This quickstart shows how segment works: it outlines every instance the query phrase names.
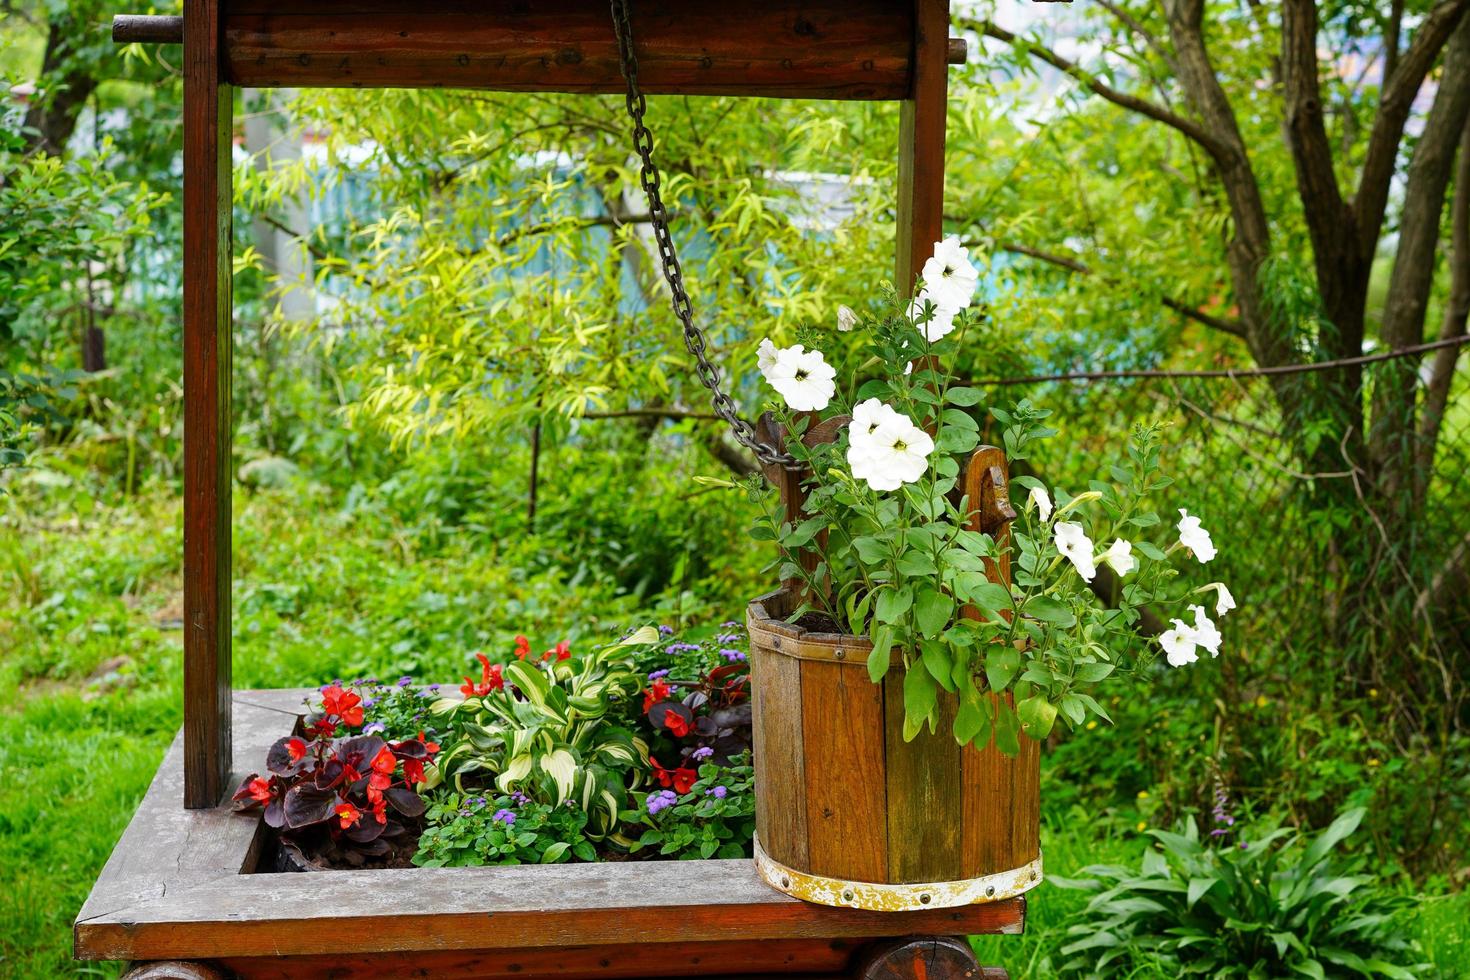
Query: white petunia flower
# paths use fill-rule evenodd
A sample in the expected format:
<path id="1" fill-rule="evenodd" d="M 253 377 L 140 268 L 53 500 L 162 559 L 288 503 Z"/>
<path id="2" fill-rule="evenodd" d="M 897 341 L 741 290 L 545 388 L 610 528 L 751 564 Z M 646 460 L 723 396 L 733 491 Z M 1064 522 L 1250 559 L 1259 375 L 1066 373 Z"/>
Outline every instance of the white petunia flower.
<path id="1" fill-rule="evenodd" d="M 1095 578 L 1096 570 L 1093 555 L 1094 547 L 1080 523 L 1058 521 L 1054 527 L 1054 540 L 1058 552 L 1072 562 L 1083 579 L 1090 582 Z"/>
<path id="2" fill-rule="evenodd" d="M 1217 658 L 1222 637 L 1215 625 L 1208 617 L 1203 607 L 1196 605 L 1192 605 L 1187 608 L 1194 616 L 1195 621 L 1193 629 L 1194 641 L 1200 646 L 1210 651 L 1211 655 Z"/>
<path id="3" fill-rule="evenodd" d="M 1187 510 L 1180 508 L 1181 519 L 1177 526 L 1180 533 L 1179 543 L 1192 552 L 1200 563 L 1208 563 L 1218 554 L 1208 531 L 1203 528 L 1199 519 L 1188 514 Z"/>
<path id="4" fill-rule="evenodd" d="M 1196 650 L 1197 643 L 1194 631 L 1180 619 L 1172 619 L 1173 627 L 1159 635 L 1158 639 L 1165 652 L 1167 661 L 1171 666 L 1178 667 L 1198 661 Z"/>
<path id="5" fill-rule="evenodd" d="M 920 274 L 927 292 L 936 305 L 955 312 L 969 306 L 977 285 L 977 272 L 968 259 L 967 249 L 961 244 L 958 236 L 950 236 L 935 244 L 934 254 L 925 262 Z"/>
<path id="6" fill-rule="evenodd" d="M 1029 494 L 1029 501 L 1037 507 L 1042 522 L 1049 521 L 1053 509 L 1053 504 L 1046 490 L 1042 487 L 1033 487 Z"/>
<path id="7" fill-rule="evenodd" d="M 838 332 L 849 332 L 857 325 L 858 319 L 857 314 L 849 307 L 845 305 L 839 305 L 837 312 L 836 321 Z"/>
<path id="8" fill-rule="evenodd" d="M 881 424 L 903 418 L 892 407 L 876 398 L 870 398 L 854 406 L 852 413 L 852 420 L 848 425 L 850 453 L 854 450 L 866 452 L 875 446 L 874 437 Z"/>
<path id="9" fill-rule="evenodd" d="M 886 418 L 857 446 L 849 446 L 848 459 L 855 478 L 865 480 L 873 490 L 892 491 L 921 478 L 927 469 L 927 458 L 935 448 L 932 438 L 903 414 L 894 411 L 891 418 Z"/>
<path id="10" fill-rule="evenodd" d="M 757 351 L 757 365 L 761 375 L 769 381 L 771 369 L 775 366 L 779 351 L 768 337 L 761 341 Z"/>
<path id="11" fill-rule="evenodd" d="M 1215 608 L 1217 615 L 1222 616 L 1236 608 L 1236 602 L 1226 586 L 1222 583 L 1217 582 L 1206 585 L 1196 590 L 1196 592 L 1203 592 L 1211 589 L 1217 593 Z"/>
<path id="12" fill-rule="evenodd" d="M 938 303 L 925 289 L 911 303 L 908 310 L 908 315 L 911 321 L 924 336 L 929 343 L 936 343 L 955 329 L 954 317 L 959 310 Z M 922 322 L 926 299 L 933 305 L 932 316 L 927 322 Z"/>
<path id="13" fill-rule="evenodd" d="M 1131 555 L 1132 547 L 1130 542 L 1122 539 L 1116 539 L 1107 551 L 1101 556 L 1101 560 L 1110 566 L 1120 576 L 1125 576 L 1138 567 L 1138 561 Z"/>
<path id="14" fill-rule="evenodd" d="M 813 411 L 825 408 L 835 392 L 835 369 L 826 363 L 820 351 L 805 352 L 801 344 L 778 351 L 776 361 L 765 378 L 781 394 L 789 408 L 796 411 Z"/>

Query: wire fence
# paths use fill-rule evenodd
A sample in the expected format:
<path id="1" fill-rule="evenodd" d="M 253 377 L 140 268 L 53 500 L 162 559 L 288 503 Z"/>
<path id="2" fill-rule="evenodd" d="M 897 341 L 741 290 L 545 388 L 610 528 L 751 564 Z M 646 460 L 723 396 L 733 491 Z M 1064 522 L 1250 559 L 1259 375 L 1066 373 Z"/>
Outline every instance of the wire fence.
<path id="1" fill-rule="evenodd" d="M 1470 560 L 1470 521 L 1466 517 L 1470 474 L 1470 370 L 1453 370 L 1462 337 L 1396 352 L 1277 371 L 1120 372 L 1084 373 L 991 381 L 992 388 L 1049 408 L 1073 450 L 1061 464 L 1042 463 L 1042 478 L 1076 493 L 1120 456 L 1133 425 L 1154 420 L 1166 424 L 1164 470 L 1177 481 L 1167 496 L 1203 519 L 1220 551 L 1208 574 L 1228 583 L 1241 605 L 1231 616 L 1252 668 L 1283 667 L 1305 652 L 1342 658 L 1334 667 L 1356 684 L 1398 694 L 1413 729 L 1422 731 L 1426 704 L 1452 726 L 1464 705 Z M 1376 427 L 1393 424 L 1404 433 L 1395 439 Z"/>

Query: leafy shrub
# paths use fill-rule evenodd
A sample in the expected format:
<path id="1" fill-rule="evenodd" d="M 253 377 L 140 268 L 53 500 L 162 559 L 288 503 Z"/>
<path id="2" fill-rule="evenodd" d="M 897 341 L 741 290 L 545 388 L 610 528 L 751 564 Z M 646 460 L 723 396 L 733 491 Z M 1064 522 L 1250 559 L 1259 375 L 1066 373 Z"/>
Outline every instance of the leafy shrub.
<path id="1" fill-rule="evenodd" d="M 697 780 L 691 785 L 652 790 L 645 794 L 641 808 L 622 813 L 623 820 L 646 828 L 630 847 L 632 853 L 655 848 L 659 856 L 686 859 L 735 858 L 751 856 L 751 842 L 754 830 L 754 775 L 748 754 L 743 754 L 726 766 L 710 763 L 699 766 Z M 661 785 L 672 785 L 676 777 L 670 776 L 668 780 L 660 780 Z"/>
<path id="2" fill-rule="evenodd" d="M 589 815 L 573 803 L 553 806 L 533 801 L 521 793 L 492 799 L 471 794 L 451 794 L 430 806 L 427 813 L 428 828 L 421 837 L 412 863 L 425 867 L 503 865 L 529 863 L 561 863 L 576 858 L 585 862 L 597 859 L 594 848 L 584 835 Z"/>
<path id="3" fill-rule="evenodd" d="M 651 626 L 611 646 L 575 657 L 564 642 L 539 661 L 529 657 L 529 641 L 518 637 L 517 658 L 505 664 L 492 664 L 481 654 L 482 681 L 465 680 L 462 699 L 443 698 L 431 709 L 454 727 L 459 738 L 440 760 L 430 785 L 451 776 L 460 792 L 479 784 L 492 784 L 501 793 L 520 791 L 540 802 L 558 806 L 574 799 L 589 816 L 587 835 L 598 840 L 614 832 L 629 791 L 639 784 L 648 762 L 647 743 L 615 722 L 614 708 L 636 698 L 640 685 L 629 648 L 658 640 Z"/>
<path id="4" fill-rule="evenodd" d="M 1338 845 L 1356 830 L 1366 811 L 1354 808 L 1312 839 L 1288 829 L 1277 829 L 1252 842 L 1215 847 L 1205 846 L 1193 818 L 1185 819 L 1176 832 L 1148 831 L 1162 846 L 1145 854 L 1141 869 L 1101 864 L 1082 869 L 1095 878 L 1070 881 L 1052 877 L 1054 885 L 1098 892 L 1086 906 L 1085 919 L 1066 930 L 1071 942 L 1061 948 L 1064 975 L 1092 977 L 1128 976 L 1141 965 L 1151 964 L 1164 971 L 1218 977 L 1358 976 L 1416 977 L 1423 968 L 1402 963 L 1417 948 L 1399 937 L 1396 917 L 1407 901 L 1377 889 L 1372 876 L 1358 874 L 1333 856 Z"/>

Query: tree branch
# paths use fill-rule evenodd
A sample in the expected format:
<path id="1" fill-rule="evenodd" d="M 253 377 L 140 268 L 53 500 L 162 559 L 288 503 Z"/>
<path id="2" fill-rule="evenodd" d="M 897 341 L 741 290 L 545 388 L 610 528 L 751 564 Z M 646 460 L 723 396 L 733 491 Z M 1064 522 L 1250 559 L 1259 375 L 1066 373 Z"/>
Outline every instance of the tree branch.
<path id="1" fill-rule="evenodd" d="M 1315 0 L 1284 0 L 1282 8 L 1282 64 L 1286 130 L 1295 168 L 1299 195 L 1304 205 L 1304 214 L 1318 259 L 1318 276 L 1325 280 L 1323 263 L 1332 261 L 1330 254 L 1344 247 L 1345 226 L 1351 219 L 1351 213 L 1346 210 L 1336 178 L 1331 147 L 1326 130 L 1318 76 L 1317 51 L 1318 18 Z"/>
<path id="2" fill-rule="evenodd" d="M 1224 146 L 1199 124 L 1146 100 L 1112 88 L 1078 65 L 1034 41 L 1023 38 L 987 20 L 972 20 L 958 19 L 958 25 L 1006 43 L 1056 68 L 1080 82 L 1095 94 L 1114 104 L 1169 126 L 1198 144 L 1213 156 L 1225 151 Z"/>
<path id="3" fill-rule="evenodd" d="M 1444 310 L 1440 334 L 1442 340 L 1464 337 L 1470 320 L 1470 120 L 1462 131 L 1455 180 L 1455 193 L 1452 205 L 1452 242 L 1449 260 L 1451 284 Z M 1443 348 L 1436 352 L 1425 389 L 1416 448 L 1416 499 L 1424 499 L 1433 469 L 1437 445 L 1461 347 L 1457 345 Z"/>
<path id="4" fill-rule="evenodd" d="M 1409 47 L 1400 57 L 1396 68 L 1383 89 L 1378 112 L 1370 133 L 1353 206 L 1359 253 L 1367 262 L 1374 254 L 1385 213 L 1399 148 L 1414 99 L 1448 39 L 1470 6 L 1470 0 L 1441 0 L 1424 20 Z"/>
<path id="5" fill-rule="evenodd" d="M 1204 312 L 1170 296 L 1165 295 L 1160 297 L 1161 304 L 1184 317 L 1208 327 L 1241 338 L 1245 337 L 1245 327 L 1237 320 L 1224 318 Z M 1095 271 L 1082 261 L 1018 243 L 1000 242 L 995 246 L 1004 251 L 1027 256 L 1081 275 L 1092 275 Z M 1117 282 L 1104 276 L 1104 281 Z"/>

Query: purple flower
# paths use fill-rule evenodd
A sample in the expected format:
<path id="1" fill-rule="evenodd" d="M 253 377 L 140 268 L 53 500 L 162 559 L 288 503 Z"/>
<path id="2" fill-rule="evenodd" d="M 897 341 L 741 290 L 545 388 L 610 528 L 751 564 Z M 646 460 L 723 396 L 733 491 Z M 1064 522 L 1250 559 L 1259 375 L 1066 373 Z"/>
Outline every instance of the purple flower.
<path id="1" fill-rule="evenodd" d="M 725 645 L 735 644 L 740 642 L 744 639 L 739 633 L 729 633 L 727 634 L 721 634 L 716 636 L 716 642 Z"/>
<path id="2" fill-rule="evenodd" d="M 427 688 L 428 691 L 438 691 L 441 685 L 437 683 L 430 683 Z"/>
<path id="3" fill-rule="evenodd" d="M 529 803 L 530 801 L 529 797 L 521 791 L 516 791 L 512 793 L 511 797 L 517 805 L 521 805 L 523 806 Z"/>
<path id="4" fill-rule="evenodd" d="M 513 811 L 506 809 L 500 809 L 493 814 L 492 820 L 496 822 L 501 822 L 508 827 L 514 824 L 516 816 Z"/>
<path id="5" fill-rule="evenodd" d="M 370 698 L 366 698 L 361 701 L 361 706 L 365 709 L 373 707 L 376 703 L 376 699 Z"/>
<path id="6" fill-rule="evenodd" d="M 702 746 L 691 752 L 691 757 L 697 760 L 709 759 L 714 754 L 714 750 L 710 747 L 706 746 Z"/>
<path id="7" fill-rule="evenodd" d="M 660 679 L 669 675 L 671 671 L 668 669 L 662 669 L 653 671 L 648 674 L 648 679 L 651 681 Z"/>
<path id="8" fill-rule="evenodd" d="M 734 629 L 739 629 L 743 625 L 735 621 L 727 621 L 720 624 L 721 628 Z"/>
<path id="9" fill-rule="evenodd" d="M 406 675 L 401 677 L 397 682 L 397 686 L 401 688 L 410 686 L 413 682 L 412 677 Z"/>
<path id="10" fill-rule="evenodd" d="M 659 625 L 658 630 L 661 636 L 673 636 L 674 630 L 671 626 L 665 625 Z"/>
<path id="11" fill-rule="evenodd" d="M 724 799 L 726 796 L 728 791 L 726 787 L 722 785 L 718 785 L 707 791 L 707 795 L 711 795 L 718 799 Z"/>
<path id="12" fill-rule="evenodd" d="M 665 648 L 665 653 L 669 655 L 676 655 L 682 653 L 696 651 L 700 649 L 698 644 L 683 642 L 676 642 Z"/>
<path id="13" fill-rule="evenodd" d="M 747 660 L 745 652 L 733 649 L 721 649 L 718 653 L 728 661 L 733 663 Z"/>
<path id="14" fill-rule="evenodd" d="M 676 803 L 678 798 L 676 794 L 669 790 L 661 790 L 648 796 L 646 802 L 646 808 L 650 814 L 654 814 Z"/>
<path id="15" fill-rule="evenodd" d="M 363 727 L 362 733 L 366 735 L 384 732 L 386 727 L 384 723 L 380 722 L 372 722 Z"/>

